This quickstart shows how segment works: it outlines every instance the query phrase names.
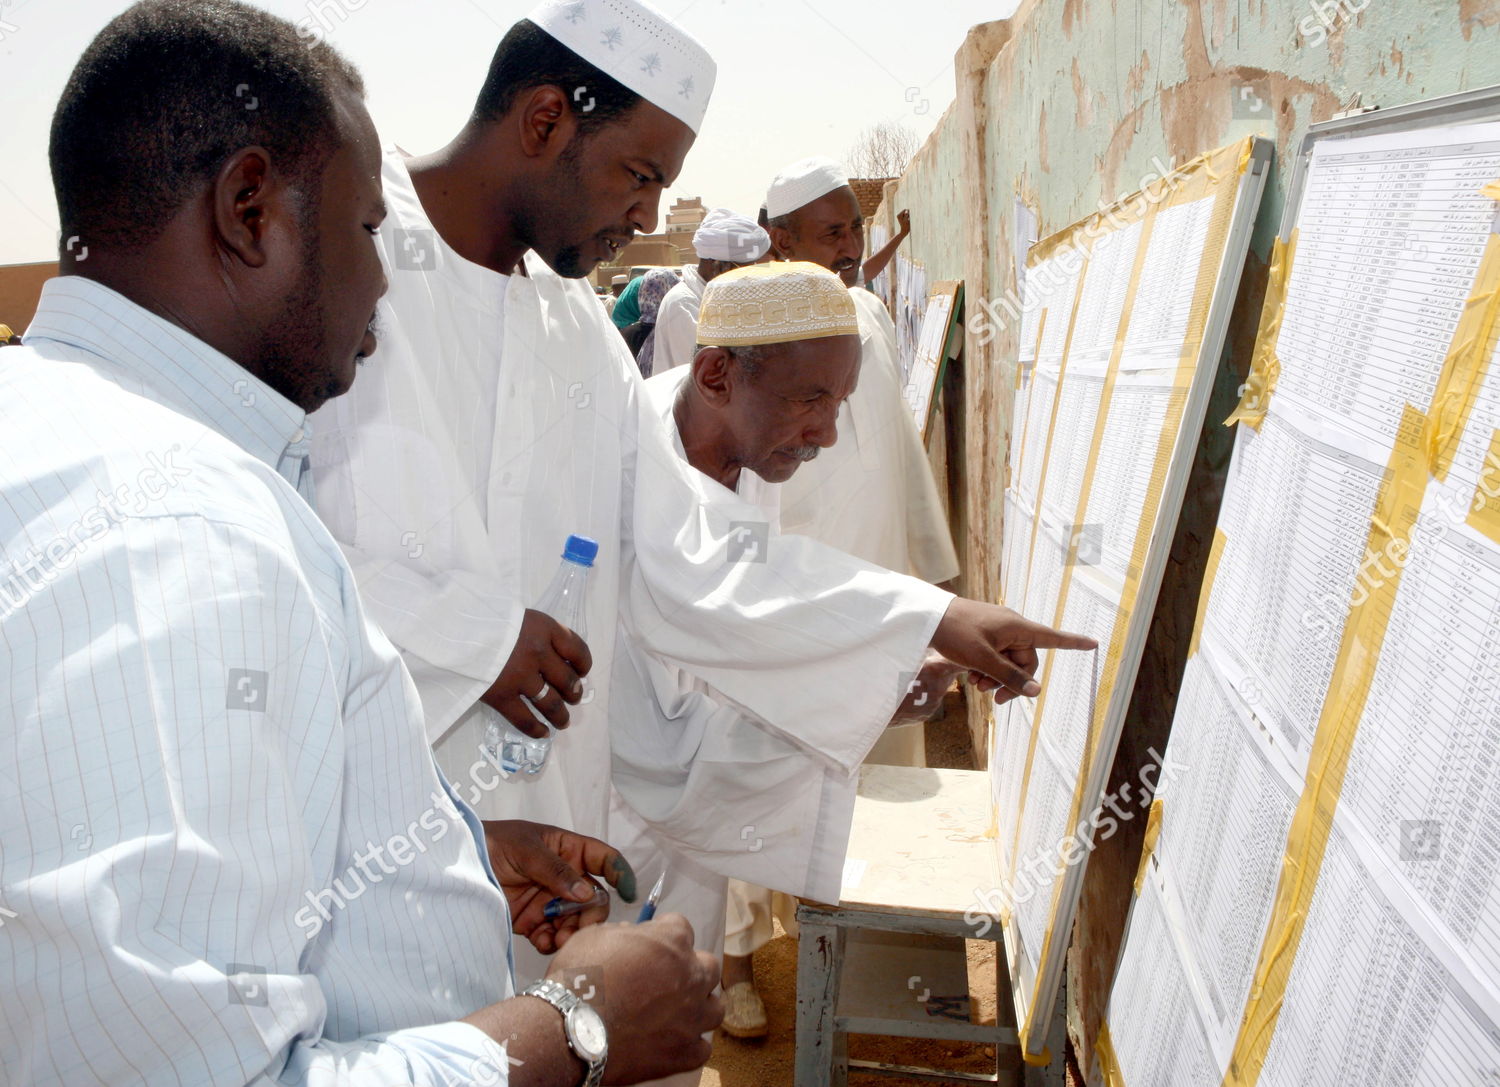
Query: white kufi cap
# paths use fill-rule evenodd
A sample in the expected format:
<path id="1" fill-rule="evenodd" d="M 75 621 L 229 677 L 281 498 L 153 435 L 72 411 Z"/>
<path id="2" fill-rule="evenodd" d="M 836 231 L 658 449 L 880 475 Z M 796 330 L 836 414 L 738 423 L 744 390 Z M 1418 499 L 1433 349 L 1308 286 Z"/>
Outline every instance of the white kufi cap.
<path id="1" fill-rule="evenodd" d="M 774 219 L 792 212 L 833 191 L 849 184 L 848 173 L 842 165 L 828 158 L 813 157 L 800 160 L 784 168 L 776 177 L 767 192 L 766 205 L 768 217 Z"/>
<path id="2" fill-rule="evenodd" d="M 695 133 L 699 132 L 715 82 L 717 66 L 704 47 L 659 11 L 640 0 L 544 0 L 527 17 L 562 44 L 629 89 L 685 123 Z M 587 88 L 576 93 L 586 100 Z"/>

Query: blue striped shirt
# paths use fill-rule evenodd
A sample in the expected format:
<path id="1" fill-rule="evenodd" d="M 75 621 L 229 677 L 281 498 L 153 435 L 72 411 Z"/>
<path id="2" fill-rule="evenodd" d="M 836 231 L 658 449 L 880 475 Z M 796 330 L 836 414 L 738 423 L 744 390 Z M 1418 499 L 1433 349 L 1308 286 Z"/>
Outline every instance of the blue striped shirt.
<path id="1" fill-rule="evenodd" d="M 395 649 L 364 614 L 349 566 L 310 506 L 309 425 L 302 411 L 214 349 L 100 284 L 74 276 L 50 281 L 24 347 L 0 351 L 0 1082 L 38 1084 L 504 1084 L 506 1057 L 480 1030 L 454 1020 L 511 995 L 509 915 L 488 863 L 480 823 L 439 774 L 428 747 L 417 692 Z M 493 782 L 482 766 L 465 785 L 474 796 Z"/>

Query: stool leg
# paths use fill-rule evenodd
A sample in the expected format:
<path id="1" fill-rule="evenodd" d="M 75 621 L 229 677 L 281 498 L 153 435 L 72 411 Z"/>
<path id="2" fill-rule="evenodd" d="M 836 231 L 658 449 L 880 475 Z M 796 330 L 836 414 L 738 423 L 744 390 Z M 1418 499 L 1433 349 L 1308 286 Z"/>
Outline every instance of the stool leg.
<path id="1" fill-rule="evenodd" d="M 846 1083 L 847 1067 L 844 1034 L 835 1028 L 845 943 L 845 929 L 827 922 L 826 915 L 803 906 L 798 912 L 801 928 L 798 953 L 795 1087 L 842 1087 Z"/>

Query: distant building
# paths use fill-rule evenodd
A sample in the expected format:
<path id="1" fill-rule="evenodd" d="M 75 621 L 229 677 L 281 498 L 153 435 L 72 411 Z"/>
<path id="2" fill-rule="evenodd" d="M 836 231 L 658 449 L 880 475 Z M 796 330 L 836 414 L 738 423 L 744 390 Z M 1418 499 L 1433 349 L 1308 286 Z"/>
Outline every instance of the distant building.
<path id="1" fill-rule="evenodd" d="M 33 319 L 44 283 L 58 274 L 59 267 L 56 261 L 0 266 L 0 323 L 8 325 L 18 334 L 23 334 Z"/>
<path id="2" fill-rule="evenodd" d="M 862 216 L 868 221 L 872 218 L 883 200 L 885 187 L 888 183 L 900 179 L 894 178 L 851 178 L 850 184 L 856 195 Z"/>
<path id="3" fill-rule="evenodd" d="M 592 284 L 608 288 L 615 275 L 630 273 L 633 266 L 667 266 L 674 267 L 698 262 L 691 239 L 708 212 L 700 197 L 678 199 L 666 213 L 664 232 L 636 237 L 609 264 L 599 266 L 590 277 Z"/>
<path id="4" fill-rule="evenodd" d="M 706 217 L 707 211 L 700 197 L 678 199 L 666 214 L 666 234 L 673 244 L 691 251 L 692 246 L 691 241 L 693 235 Z"/>

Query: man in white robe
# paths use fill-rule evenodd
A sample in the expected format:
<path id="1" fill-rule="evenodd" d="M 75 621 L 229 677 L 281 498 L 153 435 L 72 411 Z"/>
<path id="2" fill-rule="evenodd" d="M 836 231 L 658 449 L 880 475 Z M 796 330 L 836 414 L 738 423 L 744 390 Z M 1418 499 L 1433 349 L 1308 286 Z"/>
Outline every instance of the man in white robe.
<path id="1" fill-rule="evenodd" d="M 880 300 L 857 286 L 849 291 L 860 314 L 861 360 L 859 387 L 840 409 L 838 443 L 786 483 L 782 496 L 782 530 L 805 535 L 890 569 L 942 583 L 957 575 L 960 568 L 927 458 L 902 392 L 894 325 Z M 777 252 L 790 261 L 808 260 L 840 275 L 846 284 L 859 273 L 864 250 L 863 218 L 844 169 L 829 159 L 811 158 L 789 165 L 775 179 L 767 192 L 767 221 Z M 753 987 L 752 954 L 772 938 L 774 915 L 791 931 L 795 928 L 787 898 L 738 880 L 731 883 L 724 966 L 726 1001 L 725 1031 L 741 1036 L 759 1036 L 765 1028 L 764 1008 Z M 925 766 L 924 727 L 921 721 L 889 730 L 869 756 L 872 763 Z"/>
<path id="2" fill-rule="evenodd" d="M 678 453 L 704 476 L 760 507 L 774 528 L 779 521 L 781 484 L 836 442 L 838 411 L 860 376 L 860 326 L 854 302 L 838 277 L 819 266 L 795 261 L 732 272 L 716 279 L 705 294 L 694 363 L 648 380 L 645 395 L 675 438 Z M 688 714 L 678 714 L 681 724 L 615 729 L 616 788 L 656 827 L 670 817 L 696 817 L 709 808 L 734 810 L 740 821 L 718 828 L 730 862 L 710 867 L 790 894 L 836 901 L 855 794 L 858 760 L 847 762 L 821 751 L 813 734 L 799 748 L 750 722 L 695 729 Z M 719 943 L 698 948 L 722 954 L 722 926 L 731 883 L 758 908 L 769 910 L 769 891 L 721 878 L 710 886 L 693 870 L 693 878 L 671 907 L 699 925 L 713 925 Z M 733 984 L 726 985 L 726 1030 L 742 1038 L 764 1034 L 765 1018 L 746 960 Z M 636 654 L 634 663 L 653 679 L 657 702 L 667 705 L 705 687 L 677 669 L 655 667 L 649 656 Z M 954 668 L 936 660 L 912 687 L 902 717 L 917 716 L 913 704 L 936 705 L 930 694 L 945 688 Z M 624 851 L 650 856 L 649 839 L 643 841 L 631 812 L 612 820 L 608 838 Z M 814 848 L 792 859 L 808 867 L 785 871 L 783 834 L 800 830 Z M 661 779 L 664 767 L 671 780 L 689 784 L 667 804 L 640 785 Z M 753 876 L 745 854 L 761 859 L 763 876 Z M 892 731 L 865 734 L 871 747 Z M 643 793 L 660 808 L 650 811 L 637 798 Z M 616 678 L 616 698 L 630 679 Z"/>
<path id="3" fill-rule="evenodd" d="M 759 262 L 770 253 L 770 238 L 754 221 L 722 208 L 709 211 L 695 233 L 693 243 L 699 264 L 684 268 L 681 282 L 670 290 L 661 302 L 656 320 L 654 374 L 691 363 L 697 348 L 696 329 L 700 304 L 706 285 L 723 272 Z"/>
<path id="4" fill-rule="evenodd" d="M 846 765 L 855 765 L 898 705 L 927 647 L 1015 692 L 1034 696 L 1038 647 L 1091 647 L 1092 639 L 1061 635 L 996 606 L 961 600 L 914 579 L 895 576 L 803 538 L 774 536 L 763 513 L 683 466 L 659 417 L 643 404 L 635 362 L 580 278 L 639 233 L 655 229 L 660 194 L 675 178 L 701 118 L 714 70 L 703 49 L 639 0 L 549 0 L 502 40 L 472 119 L 450 146 L 424 159 L 387 155 L 382 175 L 391 218 L 381 234 L 391 288 L 381 306 L 382 356 L 353 390 L 315 418 L 314 464 L 322 512 L 353 566 L 368 605 L 404 656 L 418 684 L 439 764 L 468 771 L 493 720 L 541 732 L 523 698 L 560 726 L 546 769 L 471 798 L 487 818 L 517 812 L 585 833 L 603 834 L 610 804 L 611 729 L 644 707 L 611 710 L 616 630 L 621 620 L 641 648 L 705 680 L 735 710 L 795 738 L 830 720 L 847 724 L 818 745 Z M 591 644 L 526 605 L 539 598 L 569 533 L 591 535 L 600 546 L 586 601 Z M 588 87 L 590 109 L 572 104 L 577 87 Z M 703 812 L 698 822 L 733 820 L 733 813 Z M 518 975 L 540 965 L 517 958 Z"/>
<path id="5" fill-rule="evenodd" d="M 959 566 L 951 535 L 921 441 L 901 391 L 899 360 L 893 322 L 880 301 L 869 292 L 856 289 L 851 293 L 860 311 L 863 357 L 859 387 L 840 419 L 841 442 L 786 485 L 782 496 L 784 530 L 803 533 L 876 564 L 938 584 L 957 576 Z M 840 275 L 858 269 L 864 248 L 864 225 L 858 201 L 842 167 L 826 159 L 806 159 L 785 168 L 766 194 L 771 239 L 785 259 L 812 261 Z"/>

